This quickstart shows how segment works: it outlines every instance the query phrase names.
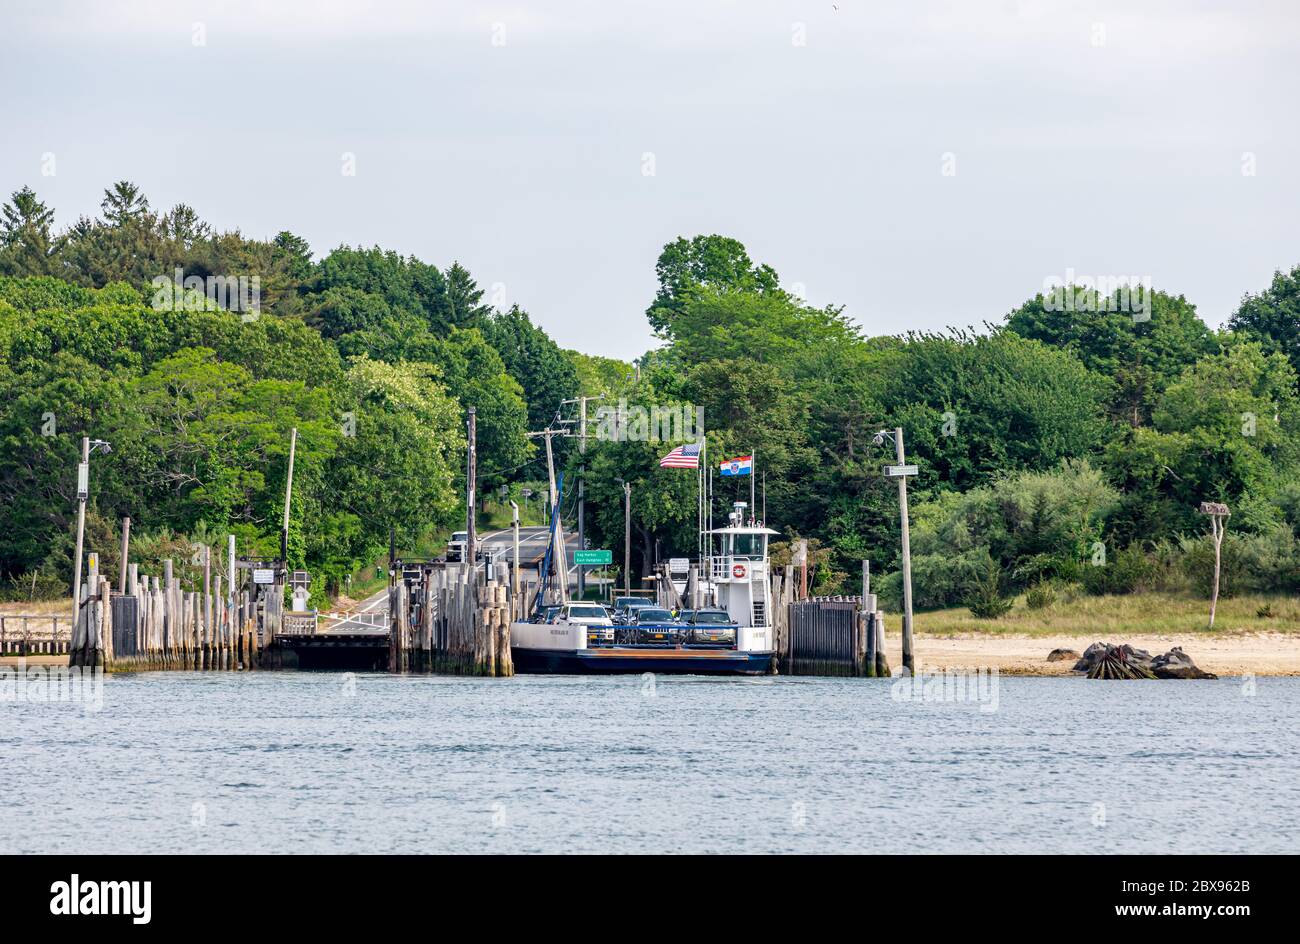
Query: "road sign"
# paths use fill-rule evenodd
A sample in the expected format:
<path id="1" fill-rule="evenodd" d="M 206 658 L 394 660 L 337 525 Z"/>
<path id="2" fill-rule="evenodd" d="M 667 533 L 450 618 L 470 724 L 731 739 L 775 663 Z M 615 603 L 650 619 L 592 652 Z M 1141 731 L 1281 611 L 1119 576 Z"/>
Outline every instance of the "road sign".
<path id="1" fill-rule="evenodd" d="M 252 576 L 254 584 L 269 585 L 274 583 L 274 569 L 270 568 L 254 568 Z"/>
<path id="2" fill-rule="evenodd" d="M 918 466 L 914 465 L 886 465 L 883 469 L 884 475 L 888 477 L 900 477 L 913 476 L 917 475 L 919 471 Z"/>
<path id="3" fill-rule="evenodd" d="M 575 565 L 607 565 L 612 563 L 612 550 L 602 549 L 604 550 L 578 550 L 574 552 L 574 561 Z"/>
<path id="4" fill-rule="evenodd" d="M 88 463 L 83 463 L 78 464 L 78 482 L 77 487 L 78 499 L 83 501 L 88 498 Z"/>
<path id="5" fill-rule="evenodd" d="M 669 566 L 670 573 L 689 573 L 690 562 L 688 558 L 672 558 L 668 560 Z"/>

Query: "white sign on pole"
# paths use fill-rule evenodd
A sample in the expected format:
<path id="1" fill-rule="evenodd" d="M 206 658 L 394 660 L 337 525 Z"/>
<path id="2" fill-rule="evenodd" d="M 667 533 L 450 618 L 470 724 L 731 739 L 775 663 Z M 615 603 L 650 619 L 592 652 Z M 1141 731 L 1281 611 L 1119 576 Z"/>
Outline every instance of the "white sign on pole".
<path id="1" fill-rule="evenodd" d="M 913 476 L 917 475 L 919 470 L 917 465 L 888 465 L 884 467 L 884 474 L 888 477 L 898 477 Z"/>
<path id="2" fill-rule="evenodd" d="M 668 560 L 669 566 L 670 573 L 689 573 L 690 562 L 688 558 L 672 558 Z"/>
<path id="3" fill-rule="evenodd" d="M 79 500 L 86 500 L 88 497 L 88 463 L 83 462 L 78 464 L 78 472 L 77 487 Z"/>
<path id="4" fill-rule="evenodd" d="M 270 568 L 253 568 L 253 582 L 256 584 L 269 585 L 274 583 L 274 569 Z"/>

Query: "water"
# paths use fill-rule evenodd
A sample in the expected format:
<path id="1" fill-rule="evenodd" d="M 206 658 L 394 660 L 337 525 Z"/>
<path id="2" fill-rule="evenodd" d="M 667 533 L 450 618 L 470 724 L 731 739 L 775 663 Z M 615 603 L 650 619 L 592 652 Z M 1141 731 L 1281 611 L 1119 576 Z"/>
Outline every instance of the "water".
<path id="1" fill-rule="evenodd" d="M 1075 679 L 1001 678 L 996 712 L 974 704 L 896 702 L 888 680 L 657 678 L 652 691 L 640 677 L 520 677 L 510 680 L 292 673 L 152 673 L 108 678 L 97 713 L 77 704 L 0 703 L 0 852 L 850 852 L 1294 852 L 1300 844 L 1300 679 L 1260 679 L 1251 698 L 1240 681 L 1104 683 Z"/>

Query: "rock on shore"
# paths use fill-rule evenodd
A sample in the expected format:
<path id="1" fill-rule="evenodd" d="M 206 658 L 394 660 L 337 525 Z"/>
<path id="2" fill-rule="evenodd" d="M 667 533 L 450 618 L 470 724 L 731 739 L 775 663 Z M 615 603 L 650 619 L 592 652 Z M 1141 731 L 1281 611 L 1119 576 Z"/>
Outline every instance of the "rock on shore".
<path id="1" fill-rule="evenodd" d="M 1158 678 L 1168 678 L 1217 679 L 1217 675 L 1199 669 L 1181 647 L 1174 647 L 1168 653 L 1156 657 L 1152 662 L 1152 669 Z"/>
<path id="2" fill-rule="evenodd" d="M 1054 662 L 1072 660 L 1078 660 L 1081 656 L 1076 650 L 1067 648 L 1058 648 L 1052 650 L 1047 657 L 1047 662 Z"/>
<path id="3" fill-rule="evenodd" d="M 1216 679 L 1216 675 L 1199 669 L 1181 647 L 1175 647 L 1165 654 L 1152 657 L 1148 651 L 1127 646 L 1114 646 L 1101 642 L 1095 642 L 1087 648 L 1074 664 L 1073 671 L 1087 673 L 1089 677 L 1108 678 Z M 1068 657 L 1069 650 L 1056 649 L 1049 654 L 1048 661 L 1057 661 Z M 1104 672 L 1101 667 L 1108 659 L 1112 667 Z M 1118 675 L 1113 670 L 1118 666 L 1124 667 Z"/>

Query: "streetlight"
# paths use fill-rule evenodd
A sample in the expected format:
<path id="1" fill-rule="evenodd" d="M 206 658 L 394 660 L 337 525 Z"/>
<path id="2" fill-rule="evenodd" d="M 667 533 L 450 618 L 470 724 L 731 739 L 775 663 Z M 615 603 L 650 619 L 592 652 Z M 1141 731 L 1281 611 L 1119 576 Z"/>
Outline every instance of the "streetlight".
<path id="1" fill-rule="evenodd" d="M 90 455 L 97 450 L 107 454 L 111 452 L 111 445 L 106 441 L 82 437 L 81 461 L 78 466 L 77 487 L 79 506 L 75 556 L 75 565 L 73 583 L 73 603 L 72 614 L 74 627 L 79 614 L 81 598 L 80 591 L 84 544 L 85 513 L 89 490 L 88 485 L 89 461 Z"/>
<path id="2" fill-rule="evenodd" d="M 909 522 L 906 477 L 917 474 L 917 467 L 906 465 L 903 433 L 903 429 L 899 426 L 892 432 L 882 429 L 873 436 L 873 443 L 880 447 L 887 439 L 895 445 L 897 465 L 884 467 L 884 475 L 898 479 L 903 574 L 904 608 L 902 642 L 902 661 L 909 675 L 914 674 L 913 644 L 913 614 Z"/>

